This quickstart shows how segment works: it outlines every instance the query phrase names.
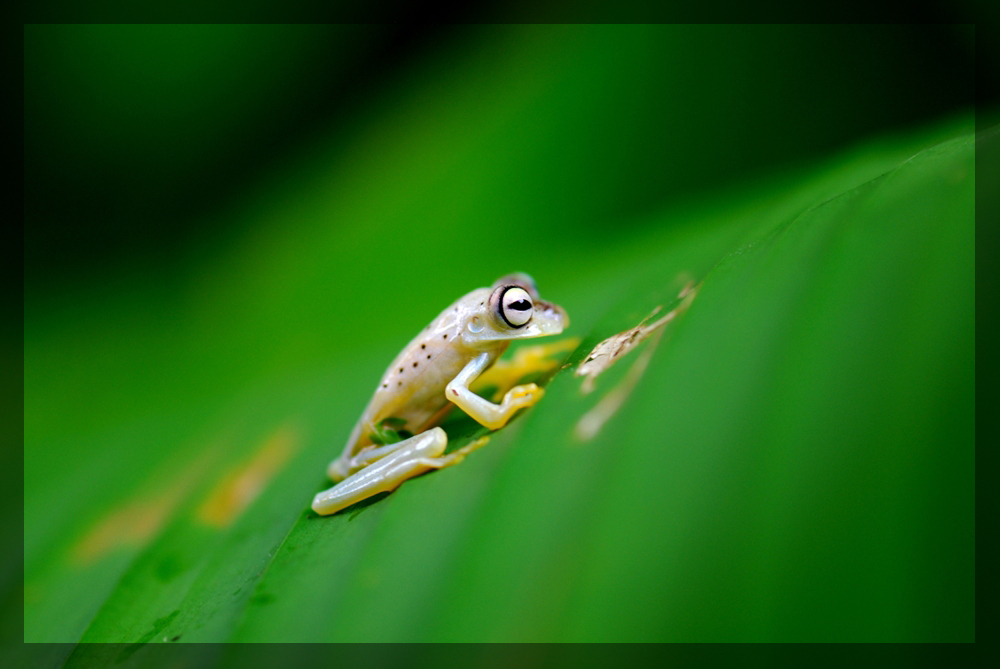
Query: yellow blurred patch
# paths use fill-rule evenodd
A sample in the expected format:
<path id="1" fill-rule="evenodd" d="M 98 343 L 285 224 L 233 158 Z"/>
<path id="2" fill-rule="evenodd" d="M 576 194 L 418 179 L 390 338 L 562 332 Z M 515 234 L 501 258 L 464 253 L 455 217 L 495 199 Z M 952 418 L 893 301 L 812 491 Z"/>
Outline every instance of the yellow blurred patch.
<path id="1" fill-rule="evenodd" d="M 261 493 L 272 478 L 301 444 L 298 435 L 289 426 L 283 426 L 267 438 L 251 459 L 236 470 L 229 473 L 217 484 L 197 511 L 196 516 L 201 522 L 214 527 L 224 527 L 230 525 Z"/>
<path id="2" fill-rule="evenodd" d="M 530 375 L 545 377 L 555 371 L 562 363 L 565 356 L 560 354 L 568 354 L 578 346 L 581 340 L 575 336 L 554 342 L 520 347 L 510 359 L 501 358 L 491 367 L 485 371 L 471 384 L 470 389 L 478 394 L 481 390 L 491 388 L 495 389 L 491 395 L 495 401 L 500 401 L 506 392 Z"/>
<path id="3" fill-rule="evenodd" d="M 141 546 L 154 536 L 177 506 L 206 470 L 215 449 L 208 449 L 197 462 L 186 464 L 183 468 L 184 474 L 178 477 L 167 486 L 153 493 L 147 492 L 148 488 L 126 500 L 123 504 L 100 518 L 69 550 L 69 558 L 77 564 L 88 565 L 117 548 Z"/>

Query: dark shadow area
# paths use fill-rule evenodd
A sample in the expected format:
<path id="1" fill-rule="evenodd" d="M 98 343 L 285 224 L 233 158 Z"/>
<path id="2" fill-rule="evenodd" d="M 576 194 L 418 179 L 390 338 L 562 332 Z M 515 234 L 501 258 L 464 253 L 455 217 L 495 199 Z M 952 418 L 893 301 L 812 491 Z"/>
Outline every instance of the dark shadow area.
<path id="1" fill-rule="evenodd" d="M 253 188 L 321 145 L 327 153 L 345 147 L 375 109 L 389 108 L 414 85 L 431 96 L 445 78 L 510 49 L 510 71 L 519 69 L 516 41 L 548 39 L 548 32 L 567 29 L 386 25 L 375 27 L 141 27 L 32 26 L 25 31 L 24 271 L 28 292 L 125 270 L 166 271 L 177 258 L 211 242 L 223 246 L 247 224 L 231 218 L 234 207 L 253 198 Z M 593 167 L 562 184 L 557 162 L 549 183 L 535 187 L 586 194 L 591 180 L 616 194 L 610 201 L 595 200 L 593 220 L 573 221 L 573 226 L 599 226 L 636 217 L 682 194 L 712 191 L 723 184 L 827 153 L 869 135 L 912 126 L 997 100 L 996 82 L 972 66 L 975 37 L 971 28 L 948 26 L 843 26 L 766 32 L 731 29 L 694 30 L 678 35 L 665 29 L 629 54 L 616 55 L 623 46 L 597 35 L 588 50 L 609 49 L 607 57 L 579 64 L 560 62 L 558 52 L 544 71 L 556 84 L 535 101 L 539 114 L 560 113 L 561 96 L 581 96 L 580 105 L 587 105 L 587 77 L 601 77 L 602 62 L 618 70 L 598 116 L 567 118 L 564 136 L 552 138 L 550 152 L 571 154 L 586 142 L 594 146 L 581 154 Z M 569 230 L 568 223 L 553 220 L 554 229 Z"/>

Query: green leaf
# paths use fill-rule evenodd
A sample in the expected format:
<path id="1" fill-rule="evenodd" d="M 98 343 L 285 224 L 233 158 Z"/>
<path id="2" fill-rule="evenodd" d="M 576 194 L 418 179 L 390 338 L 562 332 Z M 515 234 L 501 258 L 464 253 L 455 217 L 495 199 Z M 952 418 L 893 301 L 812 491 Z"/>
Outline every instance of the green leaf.
<path id="1" fill-rule="evenodd" d="M 26 272 L 24 347 L 24 590 L 15 565 L 1 571 L 5 620 L 24 619 L 24 641 L 69 644 L 19 647 L 4 666 L 189 666 L 155 653 L 154 646 L 177 643 L 233 667 L 262 651 L 187 643 L 227 641 L 958 641 L 974 640 L 974 190 L 976 159 L 970 117 L 860 145 L 815 162 L 817 155 L 875 129 L 928 115 L 925 69 L 905 70 L 907 34 L 861 30 L 867 51 L 837 30 L 642 27 L 482 28 L 473 51 L 445 47 L 340 120 L 328 137 L 241 197 L 238 206 L 185 224 L 222 232 L 163 271 L 155 265 L 44 292 Z M 308 509 L 389 359 L 449 301 L 516 269 L 532 273 L 544 297 L 566 307 L 581 344 L 547 386 L 546 396 L 458 466 L 428 474 L 329 518 Z M 584 396 L 573 368 L 602 340 L 638 325 L 657 305 L 669 312 L 688 279 L 701 287 L 686 313 L 598 378 L 596 392 Z M 143 160 L 187 171 L 186 154 L 209 155 L 202 113 L 139 145 L 162 147 Z M 133 138 L 150 128 L 127 96 L 159 90 L 123 83 L 109 98 L 90 64 L 67 69 L 90 99 L 129 115 Z M 129 41 L 181 86 L 185 67 L 132 35 Z M 209 117 L 216 126 L 234 100 L 281 98 L 257 77 Z M 455 415 L 445 425 L 454 451 L 487 431 Z M 90 57 L 127 65 L 129 77 L 151 73 L 101 38 Z M 174 201 L 175 182 L 148 184 L 147 172 L 129 167 L 136 181 Z M 603 422 L 593 439 L 580 437 L 580 420 L 597 415 Z M 72 86 L 62 85 L 52 108 L 75 109 Z M 733 186 L 727 179 L 750 172 L 772 175 Z M 200 109 L 179 92 L 175 106 Z M 204 161 L 193 174 L 222 172 Z"/>
<path id="2" fill-rule="evenodd" d="M 364 357 L 340 356 L 308 375 L 278 380 L 236 399 L 223 419 L 171 414 L 94 442 L 94 465 L 79 474 L 111 488 L 72 517 L 40 515 L 42 487 L 26 486 L 25 639 L 122 643 L 126 646 L 79 645 L 66 664 L 149 661 L 144 643 L 226 641 L 949 641 L 974 639 L 974 141 L 963 135 L 900 160 L 901 151 L 875 145 L 794 184 L 788 181 L 726 198 L 725 203 L 664 214 L 673 224 L 624 241 L 609 251 L 576 257 L 575 285 L 542 294 L 566 306 L 583 341 L 570 359 L 575 365 L 602 339 L 636 325 L 657 305 L 670 310 L 687 275 L 703 282 L 686 315 L 671 324 L 632 393 L 591 440 L 576 437 L 576 423 L 622 381 L 644 348 L 620 360 L 585 397 L 570 367 L 554 376 L 543 400 L 456 467 L 434 472 L 329 518 L 308 511 L 311 496 L 328 485 L 322 474 L 344 439 L 390 351 L 372 344 Z M 177 443 L 169 431 L 182 418 L 205 434 L 156 457 L 128 453 L 130 443 Z M 453 449 L 484 433 L 471 420 L 449 425 Z"/>

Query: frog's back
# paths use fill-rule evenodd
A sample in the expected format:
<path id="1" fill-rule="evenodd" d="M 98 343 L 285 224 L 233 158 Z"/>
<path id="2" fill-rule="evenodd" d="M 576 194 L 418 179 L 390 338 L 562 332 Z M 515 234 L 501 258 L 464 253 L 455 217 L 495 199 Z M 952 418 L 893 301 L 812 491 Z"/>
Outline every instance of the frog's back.
<path id="1" fill-rule="evenodd" d="M 489 298 L 490 288 L 473 291 L 450 305 L 404 348 L 384 373 L 374 394 L 352 433 L 349 441 L 355 448 L 370 442 L 369 435 L 374 427 L 388 417 L 406 421 L 402 428 L 416 434 L 432 426 L 450 403 L 445 396 L 445 387 L 480 351 L 468 348 L 460 341 L 464 322 L 464 306 L 470 303 L 477 305 Z"/>

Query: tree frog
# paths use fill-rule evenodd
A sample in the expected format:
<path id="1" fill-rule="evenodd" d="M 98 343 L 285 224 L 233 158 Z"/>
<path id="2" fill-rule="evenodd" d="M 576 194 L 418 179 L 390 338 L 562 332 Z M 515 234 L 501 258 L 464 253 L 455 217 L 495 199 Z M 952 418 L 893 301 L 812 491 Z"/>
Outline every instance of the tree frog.
<path id="1" fill-rule="evenodd" d="M 570 323 L 563 307 L 541 300 L 532 277 L 521 273 L 501 277 L 489 288 L 475 289 L 449 306 L 401 351 L 382 377 L 375 392 L 353 430 L 340 456 L 331 462 L 326 473 L 337 485 L 316 495 L 311 506 L 317 514 L 328 515 L 378 493 L 394 490 L 404 481 L 432 469 L 457 464 L 484 439 L 445 456 L 448 436 L 438 424 L 455 405 L 491 431 L 503 427 L 517 410 L 534 405 L 544 393 L 534 382 L 509 388 L 498 405 L 472 391 L 468 386 L 499 359 L 513 340 L 559 335 Z"/>

